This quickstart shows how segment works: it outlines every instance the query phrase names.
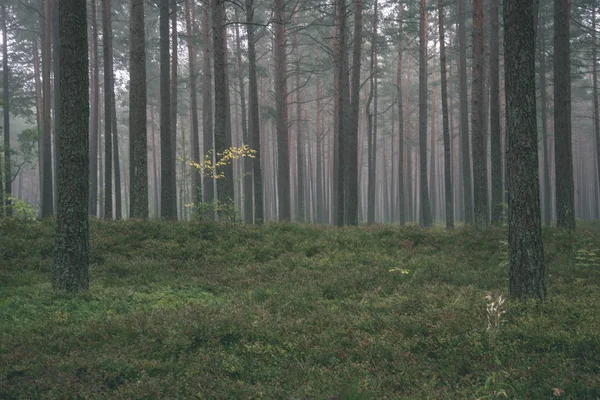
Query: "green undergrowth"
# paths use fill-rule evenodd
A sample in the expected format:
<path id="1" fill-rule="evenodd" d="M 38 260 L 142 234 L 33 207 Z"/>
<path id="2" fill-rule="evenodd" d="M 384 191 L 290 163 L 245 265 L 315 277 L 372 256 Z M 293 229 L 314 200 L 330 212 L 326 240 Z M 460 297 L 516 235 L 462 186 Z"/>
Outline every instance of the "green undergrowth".
<path id="1" fill-rule="evenodd" d="M 487 304 L 508 292 L 506 229 L 499 228 L 481 231 L 461 228 L 450 234 L 440 227 L 425 231 L 415 227 L 382 226 L 340 229 L 296 224 L 269 224 L 264 227 L 191 223 L 137 222 L 91 222 L 91 286 L 88 294 L 56 294 L 50 286 L 53 245 L 53 222 L 0 221 L 0 398 L 102 398 L 345 399 L 498 398 L 540 399 L 551 398 L 596 399 L 600 397 L 600 225 L 585 225 L 574 236 L 552 229 L 544 231 L 550 295 L 545 303 L 508 301 L 502 306 L 499 326 L 488 329 Z"/>

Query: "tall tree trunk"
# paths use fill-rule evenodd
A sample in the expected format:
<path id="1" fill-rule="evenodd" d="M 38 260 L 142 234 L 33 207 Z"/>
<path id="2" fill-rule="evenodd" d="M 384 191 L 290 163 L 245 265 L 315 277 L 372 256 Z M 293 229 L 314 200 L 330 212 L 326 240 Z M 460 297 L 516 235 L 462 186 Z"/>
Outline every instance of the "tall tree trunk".
<path id="1" fill-rule="evenodd" d="M 58 5 L 59 9 L 60 27 L 59 36 L 61 44 L 60 51 L 60 85 L 62 94 L 60 108 L 61 119 L 59 128 L 61 133 L 60 148 L 60 165 L 58 169 L 57 210 L 53 271 L 53 287 L 57 290 L 76 291 L 87 290 L 89 285 L 88 269 L 89 259 L 88 193 L 89 185 L 88 135 L 89 117 L 89 92 L 87 25 L 87 13 L 86 0 L 61 0 Z"/>
<path id="2" fill-rule="evenodd" d="M 192 21 L 194 21 L 194 7 L 191 6 L 191 0 L 185 0 L 185 12 L 188 55 L 190 82 L 190 120 L 191 129 L 190 134 L 191 156 L 192 162 L 196 164 L 201 164 L 199 137 L 197 89 L 196 47 L 194 43 L 194 26 Z M 192 202 L 196 205 L 202 202 L 202 177 L 197 168 L 193 168 L 191 173 L 192 197 Z"/>
<path id="3" fill-rule="evenodd" d="M 430 178 L 429 182 L 430 192 L 430 198 L 432 221 L 435 221 L 438 216 L 437 208 L 438 198 L 436 178 L 437 169 L 436 164 L 436 160 L 437 156 L 436 151 L 437 146 L 436 139 L 436 91 L 434 86 L 431 91 L 431 118 L 430 141 L 430 162 L 429 167 L 430 169 L 429 174 Z M 436 79 L 435 70 L 432 73 L 432 78 L 434 82 Z"/>
<path id="4" fill-rule="evenodd" d="M 229 118 L 228 93 L 226 52 L 225 0 L 211 0 L 213 16 L 213 33 L 214 67 L 215 107 L 215 124 L 214 128 L 215 148 L 215 156 L 220 159 L 231 145 L 231 133 L 227 131 L 230 126 Z M 222 170 L 216 170 L 217 174 L 223 172 L 223 177 L 217 179 L 217 197 L 220 203 L 229 205 L 233 203 L 233 169 L 230 163 L 222 168 Z"/>
<path id="5" fill-rule="evenodd" d="M 242 61 L 242 55 L 241 42 L 239 30 L 239 24 L 235 24 L 236 44 L 236 48 L 238 68 L 238 80 L 240 97 L 241 113 L 242 140 L 244 145 L 250 145 L 250 140 L 248 131 L 245 86 L 244 80 L 245 70 Z M 244 220 L 247 225 L 253 223 L 253 202 L 252 162 L 250 158 L 245 158 L 243 161 L 243 191 L 242 195 L 243 199 L 243 210 Z M 241 20 L 237 7 L 235 13 L 237 22 Z"/>
<path id="6" fill-rule="evenodd" d="M 276 109 L 278 168 L 277 172 L 278 182 L 279 220 L 290 220 L 291 214 L 290 183 L 289 149 L 288 136 L 288 116 L 286 66 L 286 34 L 284 4 L 284 0 L 276 0 L 274 5 L 275 31 L 274 53 L 275 59 L 275 89 Z"/>
<path id="7" fill-rule="evenodd" d="M 43 45 L 42 56 L 43 96 L 43 115 L 42 150 L 41 154 L 42 162 L 42 199 L 41 214 L 42 218 L 52 216 L 54 212 L 53 177 L 51 125 L 51 87 L 50 68 L 51 62 L 50 58 L 51 44 L 51 23 L 52 7 L 51 0 L 40 1 L 43 3 L 44 15 L 40 19 Z"/>
<path id="8" fill-rule="evenodd" d="M 521 299 L 536 297 L 543 300 L 546 295 L 546 282 L 540 213 L 536 116 L 534 8 L 532 1 L 514 0 L 504 0 L 506 94 L 506 103 L 508 143 L 507 160 L 509 204 L 508 218 L 509 226 L 510 280 L 510 296 Z"/>
<path id="9" fill-rule="evenodd" d="M 89 157 L 90 161 L 89 174 L 90 189 L 89 190 L 89 215 L 96 217 L 98 214 L 97 206 L 98 204 L 98 165 L 99 161 L 98 146 L 99 114 L 99 65 L 98 42 L 97 9 L 97 0 L 91 0 L 92 45 L 92 62 L 93 62 L 91 78 L 91 107 L 90 130 L 90 146 Z"/>
<path id="10" fill-rule="evenodd" d="M 489 225 L 487 170 L 484 125 L 484 85 L 483 72 L 484 68 L 483 63 L 484 57 L 483 34 L 483 0 L 473 0 L 473 54 L 472 77 L 472 109 L 471 113 L 472 127 L 472 141 L 474 192 L 474 225 L 478 228 L 485 228 Z"/>
<path id="11" fill-rule="evenodd" d="M 255 157 L 252 161 L 254 206 L 254 219 L 255 223 L 260 224 L 264 221 L 263 191 L 261 160 L 260 123 L 259 116 L 258 91 L 256 64 L 256 55 L 253 20 L 254 22 L 254 0 L 246 0 L 246 11 L 248 50 L 249 95 L 249 139 L 251 148 L 256 151 Z"/>
<path id="12" fill-rule="evenodd" d="M 202 163 L 205 156 L 210 154 L 214 158 L 213 110 L 212 89 L 212 62 L 210 24 L 209 6 L 205 4 L 202 10 L 202 17 L 201 19 L 203 44 L 202 46 L 203 68 L 202 93 L 202 99 L 203 103 L 202 108 L 203 132 L 203 153 L 200 158 Z M 215 195 L 214 179 L 211 174 L 205 174 L 203 180 L 204 202 L 210 204 L 216 200 Z"/>
<path id="13" fill-rule="evenodd" d="M 598 69 L 598 63 L 596 33 L 597 24 L 596 20 L 597 16 L 595 7 L 592 16 L 592 60 L 593 64 L 592 69 L 593 91 L 593 104 L 594 128 L 596 144 L 596 155 L 597 169 L 596 176 L 598 185 L 597 190 L 600 190 L 600 119 L 599 102 L 598 79 L 597 73 Z M 595 208 L 595 215 L 598 216 L 599 209 L 600 205 L 596 203 L 594 206 Z M 598 192 L 596 192 L 596 196 L 598 196 Z"/>
<path id="14" fill-rule="evenodd" d="M 398 203 L 398 216 L 400 225 L 405 225 L 406 221 L 405 196 L 405 184 L 404 175 L 405 171 L 404 166 L 405 159 L 404 155 L 405 151 L 404 138 L 404 117 L 403 100 L 402 67 L 402 57 L 403 53 L 402 36 L 399 40 L 397 71 L 398 101 L 398 120 L 399 130 L 398 135 L 399 139 L 398 152 Z M 402 30 L 402 26 L 400 26 L 400 31 Z"/>
<path id="15" fill-rule="evenodd" d="M 306 222 L 307 206 L 305 191 L 305 170 L 304 166 L 306 161 L 303 126 L 302 111 L 301 100 L 302 102 L 300 83 L 300 71 L 301 67 L 299 62 L 300 58 L 300 55 L 298 55 L 297 71 L 296 76 L 296 132 L 297 168 L 297 220 L 300 222 Z"/>
<path id="16" fill-rule="evenodd" d="M 36 103 L 36 112 L 37 132 L 43 132 L 43 107 L 42 86 L 42 82 L 40 78 L 40 61 L 39 48 L 37 38 L 34 37 L 33 44 L 33 63 L 34 79 Z M 40 139 L 37 144 L 38 155 L 38 191 L 40 195 L 39 202 L 40 208 L 41 210 L 42 198 L 41 199 L 43 183 L 42 178 L 43 165 L 42 162 L 42 140 Z"/>
<path id="17" fill-rule="evenodd" d="M 451 146 L 449 126 L 448 105 L 447 80 L 446 53 L 444 17 L 443 3 L 442 0 L 438 0 L 439 38 L 440 36 L 440 56 L 441 78 L 441 89 L 442 111 L 443 131 L 444 153 L 444 172 L 445 194 L 445 210 L 446 228 L 450 230 L 454 228 L 454 216 L 452 174 Z"/>
<path id="18" fill-rule="evenodd" d="M 547 89 L 546 68 L 545 45 L 545 37 L 544 18 L 540 16 L 539 21 L 540 25 L 537 31 L 537 36 L 540 48 L 538 52 L 539 65 L 540 83 L 541 116 L 542 124 L 543 160 L 544 176 L 543 195 L 544 207 L 544 224 L 550 227 L 552 218 L 552 190 L 551 185 L 548 130 L 548 112 Z"/>
<path id="19" fill-rule="evenodd" d="M 489 63 L 490 73 L 490 108 L 491 164 L 492 195 L 491 202 L 491 223 L 495 225 L 502 223 L 502 199 L 503 195 L 502 174 L 501 126 L 500 115 L 500 68 L 499 45 L 499 22 L 498 18 L 499 0 L 490 0 L 491 5 L 490 10 L 490 59 Z"/>
<path id="20" fill-rule="evenodd" d="M 368 145 L 368 169 L 367 210 L 367 223 L 372 225 L 375 221 L 376 200 L 376 178 L 377 158 L 376 160 L 377 148 L 377 109 L 376 105 L 377 101 L 376 96 L 377 54 L 378 5 L 378 1 L 375 0 L 375 5 L 373 17 L 373 24 L 371 42 L 370 69 L 370 90 L 366 108 L 367 115 Z M 370 109 L 373 102 L 375 106 L 372 113 Z"/>
<path id="21" fill-rule="evenodd" d="M 558 227 L 572 231 L 576 229 L 574 194 L 574 185 L 572 151 L 571 110 L 570 43 L 570 18 L 571 0 L 554 0 L 554 54 L 560 54 L 560 57 L 554 57 L 554 125 L 555 137 L 556 201 L 557 223 Z"/>
<path id="22" fill-rule="evenodd" d="M 419 63 L 419 136 L 420 158 L 420 196 L 421 216 L 420 221 L 422 226 L 428 227 L 432 225 L 432 219 L 427 178 L 427 45 L 428 41 L 427 30 L 427 0 L 420 0 L 420 40 Z"/>
<path id="23" fill-rule="evenodd" d="M 136 218 L 147 219 L 149 214 L 148 203 L 147 131 L 147 120 L 146 116 L 147 108 L 146 70 L 145 47 L 144 14 L 144 0 L 132 0 L 131 6 L 130 43 L 130 87 L 129 98 L 130 102 L 129 125 L 131 153 L 130 163 L 131 173 L 130 191 L 131 217 Z"/>
<path id="24" fill-rule="evenodd" d="M 178 42 L 177 19 L 177 0 L 171 0 L 171 50 L 172 54 L 171 77 L 171 93 L 170 116 L 171 150 L 171 175 L 172 183 L 171 188 L 173 195 L 173 199 L 175 203 L 175 216 L 173 219 L 177 220 L 177 180 L 176 176 L 177 170 L 176 162 L 177 144 L 177 124 L 178 102 Z"/>
<path id="25" fill-rule="evenodd" d="M 103 46 L 104 90 L 104 126 L 105 166 L 104 203 L 104 219 L 113 219 L 113 187 L 112 189 L 113 177 L 112 161 L 113 149 L 112 143 L 113 137 L 113 124 L 114 92 L 112 61 L 112 36 L 110 10 L 110 0 L 102 0 Z"/>
<path id="26" fill-rule="evenodd" d="M 464 215 L 465 223 L 468 225 L 473 223 L 473 203 L 472 186 L 469 129 L 468 114 L 468 97 L 467 92 L 468 88 L 467 75 L 466 46 L 467 48 L 465 20 L 466 20 L 465 0 L 458 0 L 459 36 L 459 56 L 460 60 L 459 73 L 460 103 L 460 124 L 461 146 L 462 159 L 463 181 Z"/>
<path id="27" fill-rule="evenodd" d="M 158 151 L 158 148 L 156 140 L 155 129 L 154 107 L 152 105 L 150 108 L 151 140 L 152 144 L 153 166 L 153 175 L 154 207 L 154 217 L 159 219 L 160 215 L 160 205 L 159 207 L 160 199 L 159 186 L 158 159 L 157 155 Z"/>
<path id="28" fill-rule="evenodd" d="M 12 195 L 12 190 L 11 186 L 12 182 L 11 159 L 10 138 L 10 113 L 9 102 L 10 98 L 9 93 L 9 76 L 10 72 L 8 62 L 8 45 L 7 16 L 6 5 L 3 4 L 1 8 L 2 30 L 3 43 L 2 47 L 3 59 L 3 110 L 4 124 L 3 128 L 4 136 L 4 188 L 5 216 L 12 216 L 12 211 L 10 198 Z"/>
<path id="29" fill-rule="evenodd" d="M 173 147 L 174 147 L 171 120 L 171 101 L 170 70 L 171 66 L 169 38 L 169 20 L 170 12 L 169 8 L 170 0 L 160 0 L 160 13 L 159 20 L 160 42 L 160 137 L 161 159 L 161 194 L 160 205 L 161 218 L 167 220 L 177 220 L 177 214 L 175 164 L 175 160 L 173 157 Z"/>
<path id="30" fill-rule="evenodd" d="M 53 105 L 54 119 L 53 142 L 53 190 L 55 200 L 56 198 L 59 162 L 60 156 L 59 146 L 60 134 L 60 81 L 58 78 L 60 70 L 59 53 L 60 49 L 59 26 L 58 6 L 54 5 L 52 12 L 52 50 L 53 90 Z M 55 201 L 54 205 L 56 213 L 56 210 L 57 205 Z"/>
<path id="31" fill-rule="evenodd" d="M 354 26 L 351 91 L 350 96 L 351 100 L 350 109 L 351 125 L 349 130 L 348 145 L 348 158 L 347 163 L 348 168 L 346 194 L 346 203 L 347 223 L 350 225 L 359 225 L 358 212 L 359 200 L 358 193 L 359 189 L 358 170 L 358 140 L 360 93 L 360 79 L 362 48 L 362 31 L 363 27 L 362 18 L 362 14 L 363 0 L 354 0 L 354 6 L 355 10 L 354 15 Z"/>

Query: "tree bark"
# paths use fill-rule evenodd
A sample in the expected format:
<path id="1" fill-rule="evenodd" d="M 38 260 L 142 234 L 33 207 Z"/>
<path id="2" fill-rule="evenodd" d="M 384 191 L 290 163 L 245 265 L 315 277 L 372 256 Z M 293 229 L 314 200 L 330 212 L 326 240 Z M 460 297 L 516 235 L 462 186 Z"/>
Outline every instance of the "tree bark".
<path id="1" fill-rule="evenodd" d="M 472 183 L 471 167 L 468 113 L 468 94 L 466 50 L 467 45 L 466 41 L 465 14 L 465 0 L 458 0 L 459 28 L 459 55 L 460 63 L 459 67 L 460 109 L 460 124 L 461 146 L 462 159 L 463 181 L 464 214 L 465 224 L 469 225 L 473 223 L 473 206 Z"/>
<path id="2" fill-rule="evenodd" d="M 246 0 L 246 15 L 247 27 L 248 53 L 249 93 L 249 136 L 251 148 L 256 151 L 255 157 L 252 161 L 254 205 L 254 222 L 257 224 L 262 224 L 264 220 L 263 191 L 263 186 L 261 162 L 261 150 L 260 129 L 257 76 L 256 65 L 256 56 L 254 32 L 254 0 Z"/>
<path id="3" fill-rule="evenodd" d="M 171 94 L 170 114 L 171 153 L 171 188 L 173 195 L 173 200 L 175 203 L 175 215 L 174 220 L 177 220 L 178 209 L 177 208 L 177 154 L 177 125 L 178 103 L 178 42 L 177 19 L 177 0 L 171 0 L 171 60 L 172 58 L 170 88 Z"/>
<path id="4" fill-rule="evenodd" d="M 109 220 L 113 218 L 113 171 L 112 167 L 113 161 L 113 148 L 112 144 L 113 136 L 113 123 L 114 93 L 112 61 L 112 37 L 110 11 L 110 0 L 102 0 L 102 16 L 103 30 L 102 34 L 103 50 L 104 88 L 104 138 L 105 162 L 104 166 L 105 170 L 104 199 L 104 218 Z"/>
<path id="5" fill-rule="evenodd" d="M 484 68 L 483 63 L 484 58 L 483 33 L 483 0 L 473 0 L 473 54 L 472 77 L 472 96 L 471 100 L 472 104 L 471 116 L 472 126 L 472 141 L 474 192 L 474 225 L 478 228 L 483 228 L 487 227 L 489 223 L 488 206 L 488 195 L 487 172 L 486 153 L 484 129 L 484 87 L 483 72 Z"/>
<path id="6" fill-rule="evenodd" d="M 61 121 L 60 160 L 57 194 L 57 212 L 53 270 L 53 287 L 57 290 L 76 291 L 87 290 L 89 285 L 88 269 L 89 261 L 88 193 L 89 185 L 88 135 L 89 113 L 89 92 L 87 25 L 87 13 L 86 0 L 60 0 L 59 5 L 60 70 L 61 104 Z"/>
<path id="7" fill-rule="evenodd" d="M 444 156 L 444 173 L 445 195 L 445 210 L 446 228 L 450 230 L 454 229 L 454 216 L 453 197 L 451 146 L 449 126 L 448 105 L 447 80 L 446 53 L 444 17 L 443 3 L 442 0 L 438 0 L 439 38 L 440 36 L 440 53 L 441 85 L 442 114 L 443 128 Z"/>
<path id="8" fill-rule="evenodd" d="M 593 92 L 593 103 L 594 129 L 596 144 L 596 151 L 597 171 L 596 176 L 598 185 L 597 190 L 600 190 L 600 117 L 599 102 L 598 79 L 598 72 L 597 40 L 596 32 L 597 26 L 596 17 L 597 19 L 596 9 L 594 8 L 592 16 L 592 59 L 593 63 L 592 68 Z M 594 204 L 596 218 L 598 215 L 600 204 Z"/>
<path id="9" fill-rule="evenodd" d="M 209 154 L 214 157 L 214 145 L 213 116 L 212 81 L 213 77 L 212 72 L 212 64 L 210 24 L 209 6 L 205 4 L 202 10 L 202 16 L 201 21 L 203 42 L 202 51 L 203 63 L 202 98 L 203 103 L 202 108 L 203 132 L 203 154 L 201 154 L 201 162 L 203 162 L 204 157 Z M 204 202 L 211 205 L 215 200 L 215 183 L 212 174 L 205 174 L 203 180 Z"/>
<path id="10" fill-rule="evenodd" d="M 499 45 L 499 31 L 498 8 L 499 0 L 491 0 L 490 15 L 490 67 L 490 108 L 491 164 L 492 195 L 491 202 L 491 223 L 498 226 L 502 221 L 502 214 L 503 210 L 502 203 L 503 199 L 502 170 L 501 132 L 500 111 L 500 68 Z"/>
<path id="11" fill-rule="evenodd" d="M 377 45 L 376 41 L 377 37 L 378 15 L 377 11 L 378 5 L 378 1 L 376 0 L 375 3 L 371 41 L 370 70 L 370 85 L 371 85 L 366 107 L 367 118 L 368 152 L 368 159 L 367 218 L 367 223 L 370 225 L 375 222 L 376 196 L 377 184 L 376 186 L 377 168 L 377 123 L 376 88 L 377 81 L 376 77 L 377 73 Z M 373 113 L 370 109 L 373 102 L 375 103 Z"/>
<path id="12" fill-rule="evenodd" d="M 419 62 L 419 136 L 420 158 L 420 199 L 421 213 L 420 224 L 424 227 L 428 227 L 432 225 L 432 219 L 427 178 L 427 44 L 428 40 L 427 33 L 427 0 L 420 0 L 420 39 Z"/>
<path id="13" fill-rule="evenodd" d="M 275 0 L 274 6 L 275 40 L 274 44 L 275 70 L 275 94 L 276 104 L 277 146 L 278 169 L 277 171 L 279 214 L 279 221 L 289 221 L 291 216 L 290 181 L 288 121 L 286 53 L 286 34 L 285 21 L 284 0 Z"/>
<path id="14" fill-rule="evenodd" d="M 510 277 L 510 296 L 518 299 L 535 298 L 544 299 L 546 295 L 546 278 L 542 237 L 539 192 L 536 115 L 534 7 L 532 1 L 514 0 L 504 0 L 506 94 L 506 102 L 508 144 L 507 161 L 509 208 L 508 215 L 509 229 Z"/>
<path id="15" fill-rule="evenodd" d="M 130 160 L 131 176 L 130 188 L 131 218 L 147 219 L 149 214 L 148 205 L 147 135 L 147 120 L 146 116 L 147 106 L 146 70 L 144 16 L 144 0 L 132 0 L 131 6 L 130 43 L 130 91 L 129 95 L 130 105 L 129 122 L 130 142 L 132 159 Z"/>
<path id="16" fill-rule="evenodd" d="M 398 120 L 399 130 L 398 135 L 399 139 L 398 154 L 398 185 L 399 189 L 398 194 L 398 217 L 401 226 L 405 225 L 406 221 L 404 171 L 405 173 L 404 165 L 405 159 L 404 155 L 405 151 L 404 136 L 404 118 L 403 95 L 402 72 L 402 59 L 403 51 L 402 36 L 399 40 L 397 71 L 398 101 Z M 402 28 L 400 25 L 400 32 Z"/>
<path id="17" fill-rule="evenodd" d="M 3 41 L 2 49 L 3 57 L 3 114 L 4 124 L 3 128 L 4 138 L 4 198 L 5 207 L 4 212 L 9 218 L 12 214 L 11 202 L 12 190 L 11 151 L 10 144 L 10 109 L 9 78 L 10 72 L 8 62 L 8 45 L 7 16 L 6 5 L 3 4 L 1 8 L 2 29 Z"/>
<path id="18" fill-rule="evenodd" d="M 570 231 L 574 231 L 576 227 L 575 214 L 573 165 L 572 152 L 571 109 L 570 44 L 570 20 L 571 0 L 554 0 L 554 54 L 560 54 L 560 57 L 554 57 L 554 111 L 556 190 L 556 198 L 557 226 Z"/>
<path id="19" fill-rule="evenodd" d="M 43 129 L 41 141 L 42 177 L 42 193 L 41 218 L 51 217 L 54 213 L 52 149 L 51 126 L 51 89 L 50 66 L 51 62 L 50 58 L 51 44 L 51 14 L 52 7 L 51 0 L 40 1 L 43 3 L 44 15 L 40 19 L 40 28 L 42 33 L 42 41 L 43 45 L 42 56 L 43 98 Z"/>
<path id="20" fill-rule="evenodd" d="M 98 165 L 99 161 L 98 146 L 99 114 L 99 66 L 98 43 L 97 8 L 97 4 L 96 0 L 91 0 L 92 45 L 92 59 L 93 61 L 91 77 L 91 107 L 90 130 L 90 137 L 89 141 L 90 146 L 89 157 L 90 161 L 89 174 L 90 189 L 89 190 L 89 212 L 90 216 L 97 217 L 98 209 Z"/>

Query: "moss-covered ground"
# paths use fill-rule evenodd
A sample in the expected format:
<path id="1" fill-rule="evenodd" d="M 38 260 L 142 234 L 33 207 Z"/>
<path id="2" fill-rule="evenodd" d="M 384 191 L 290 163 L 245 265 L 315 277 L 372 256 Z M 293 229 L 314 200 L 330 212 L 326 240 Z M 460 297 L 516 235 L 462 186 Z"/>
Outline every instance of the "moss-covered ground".
<path id="1" fill-rule="evenodd" d="M 94 398 L 351 399 L 492 398 L 545 399 L 557 397 L 580 399 L 600 399 L 600 225 L 585 225 L 574 236 L 550 228 L 544 232 L 549 291 L 547 302 L 506 300 L 498 327 L 488 329 L 487 304 L 508 292 L 506 228 L 479 231 L 461 228 L 449 234 L 440 227 L 425 231 L 415 227 L 382 226 L 340 229 L 296 224 L 270 224 L 263 227 L 193 223 L 135 222 L 91 223 L 91 285 L 88 294 L 56 294 L 51 287 L 53 222 L 1 221 L 0 226 L 0 398 Z"/>

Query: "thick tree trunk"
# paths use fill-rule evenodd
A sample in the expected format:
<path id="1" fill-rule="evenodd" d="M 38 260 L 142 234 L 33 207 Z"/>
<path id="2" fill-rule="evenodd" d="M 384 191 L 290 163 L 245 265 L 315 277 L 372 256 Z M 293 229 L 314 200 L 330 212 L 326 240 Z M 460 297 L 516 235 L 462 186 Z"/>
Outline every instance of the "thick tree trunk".
<path id="1" fill-rule="evenodd" d="M 53 270 L 53 287 L 57 290 L 77 291 L 88 289 L 89 239 L 88 214 L 89 164 L 88 156 L 89 92 L 87 25 L 87 13 L 86 0 L 61 0 L 58 5 L 59 9 L 60 26 L 59 37 L 61 42 L 60 53 L 60 85 L 62 93 L 60 108 L 61 119 L 60 162 L 57 193 L 57 212 Z"/>
<path id="2" fill-rule="evenodd" d="M 458 0 L 459 36 L 459 55 L 460 63 L 459 67 L 460 109 L 460 126 L 461 146 L 462 160 L 463 182 L 464 215 L 465 223 L 468 225 L 473 223 L 473 206 L 472 183 L 471 167 L 468 113 L 468 93 L 466 48 L 467 46 L 465 21 L 466 19 L 465 0 Z"/>
<path id="3" fill-rule="evenodd" d="M 130 166 L 131 170 L 130 174 L 131 178 L 130 187 L 131 218 L 147 219 L 149 214 L 148 205 L 147 134 L 147 120 L 146 116 L 147 102 L 145 46 L 144 15 L 144 0 L 132 0 L 131 6 L 130 43 L 130 89 L 129 98 L 130 102 L 129 125 L 131 153 Z"/>
<path id="4" fill-rule="evenodd" d="M 548 111 L 547 88 L 546 67 L 545 44 L 545 30 L 543 26 L 544 22 L 543 18 L 539 19 L 540 24 L 537 32 L 537 36 L 540 48 L 538 52 L 539 65 L 540 85 L 541 116 L 542 128 L 543 156 L 544 179 L 543 190 L 544 195 L 543 200 L 544 224 L 550 227 L 552 218 L 552 190 L 551 185 L 548 130 Z"/>
<path id="5" fill-rule="evenodd" d="M 489 222 L 488 199 L 487 169 L 484 127 L 484 81 L 483 76 L 484 68 L 483 63 L 484 57 L 483 34 L 483 0 L 473 0 L 473 54 L 472 77 L 472 108 L 471 112 L 472 128 L 473 177 L 474 181 L 474 225 L 478 228 L 484 228 L 488 226 Z"/>
<path id="6" fill-rule="evenodd" d="M 554 113 L 556 190 L 556 198 L 557 226 L 571 231 L 576 229 L 575 212 L 573 167 L 572 152 L 571 109 L 570 44 L 570 18 L 571 0 L 554 0 L 554 54 L 560 54 L 560 57 L 554 57 Z"/>
<path id="7" fill-rule="evenodd" d="M 505 49 L 507 133 L 508 141 L 507 161 L 509 204 L 508 218 L 509 224 L 510 280 L 510 296 L 521 299 L 535 297 L 543 300 L 546 295 L 546 279 L 542 238 L 539 192 L 536 116 L 535 63 L 534 9 L 532 1 L 514 0 L 504 0 Z"/>
<path id="8" fill-rule="evenodd" d="M 440 56 L 441 78 L 441 89 L 442 111 L 443 131 L 444 153 L 444 173 L 445 195 L 445 210 L 446 228 L 450 230 L 454 228 L 454 216 L 452 174 L 451 146 L 449 126 L 448 107 L 447 79 L 446 52 L 444 18 L 444 13 L 442 0 L 438 0 L 439 38 L 440 36 Z"/>
<path id="9" fill-rule="evenodd" d="M 255 157 L 252 161 L 254 205 L 254 220 L 256 224 L 262 224 L 264 220 L 263 191 L 263 186 L 261 162 L 261 150 L 260 129 L 257 76 L 256 65 L 256 57 L 253 19 L 254 13 L 254 0 L 246 0 L 246 11 L 248 50 L 249 96 L 249 138 L 251 148 L 256 151 Z"/>
<path id="10" fill-rule="evenodd" d="M 427 44 L 428 40 L 427 31 L 427 0 L 420 0 L 420 40 L 419 63 L 419 136 L 420 158 L 420 203 L 421 213 L 420 224 L 425 227 L 432 226 L 432 219 L 427 178 Z"/>

